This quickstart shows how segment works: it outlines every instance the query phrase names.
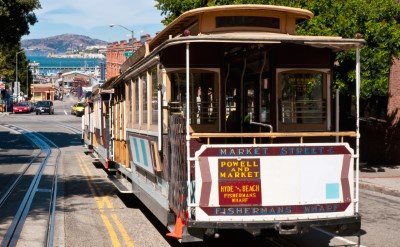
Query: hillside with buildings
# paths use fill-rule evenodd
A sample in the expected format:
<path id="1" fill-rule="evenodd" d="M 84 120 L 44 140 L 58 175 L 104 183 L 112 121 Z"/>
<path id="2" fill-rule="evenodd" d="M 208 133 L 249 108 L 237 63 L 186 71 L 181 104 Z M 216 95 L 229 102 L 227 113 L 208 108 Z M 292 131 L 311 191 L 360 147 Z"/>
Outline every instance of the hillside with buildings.
<path id="1" fill-rule="evenodd" d="M 84 51 L 87 52 L 97 53 L 108 44 L 106 43 L 108 42 L 97 39 L 93 39 L 87 36 L 82 35 L 68 34 L 59 35 L 45 38 L 38 39 L 34 39 L 22 40 L 22 46 L 26 51 L 27 55 L 37 55 L 60 54 L 66 54 L 64 53 L 72 54 Z"/>

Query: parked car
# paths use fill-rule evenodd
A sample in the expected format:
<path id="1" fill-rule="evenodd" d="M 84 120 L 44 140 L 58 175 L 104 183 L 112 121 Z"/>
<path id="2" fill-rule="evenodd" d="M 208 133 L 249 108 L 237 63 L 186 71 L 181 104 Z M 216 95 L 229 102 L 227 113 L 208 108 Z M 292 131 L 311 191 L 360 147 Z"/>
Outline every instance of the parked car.
<path id="1" fill-rule="evenodd" d="M 47 100 L 43 101 L 38 101 L 36 105 L 36 115 L 39 115 L 43 113 L 54 114 L 54 110 L 53 103 L 54 102 Z"/>
<path id="2" fill-rule="evenodd" d="M 71 115 L 82 116 L 84 113 L 84 103 L 77 103 L 71 107 Z"/>
<path id="3" fill-rule="evenodd" d="M 31 110 L 29 102 L 25 102 L 25 101 L 23 102 L 18 102 L 13 105 L 13 113 L 30 113 L 31 111 Z"/>

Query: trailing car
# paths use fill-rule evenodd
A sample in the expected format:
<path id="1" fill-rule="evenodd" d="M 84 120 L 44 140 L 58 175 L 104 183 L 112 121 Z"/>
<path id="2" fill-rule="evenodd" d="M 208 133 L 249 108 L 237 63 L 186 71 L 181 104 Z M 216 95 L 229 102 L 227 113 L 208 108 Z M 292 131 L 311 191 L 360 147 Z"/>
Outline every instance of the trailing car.
<path id="1" fill-rule="evenodd" d="M 85 107 L 84 103 L 77 103 L 71 107 L 71 115 L 82 116 L 84 113 L 84 107 Z"/>
<path id="2" fill-rule="evenodd" d="M 38 101 L 36 105 L 36 115 L 39 115 L 43 113 L 54 114 L 54 111 L 53 102 L 49 100 L 46 100 L 42 101 Z"/>
<path id="3" fill-rule="evenodd" d="M 30 113 L 31 111 L 31 107 L 29 103 L 30 102 L 19 102 L 14 104 L 13 109 L 13 113 Z"/>

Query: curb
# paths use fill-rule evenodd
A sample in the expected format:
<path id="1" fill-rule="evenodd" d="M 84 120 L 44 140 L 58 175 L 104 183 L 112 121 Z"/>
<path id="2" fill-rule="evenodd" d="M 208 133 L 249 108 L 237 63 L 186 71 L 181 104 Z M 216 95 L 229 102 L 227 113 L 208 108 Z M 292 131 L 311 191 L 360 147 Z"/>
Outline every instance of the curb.
<path id="1" fill-rule="evenodd" d="M 388 195 L 399 197 L 400 197 L 400 191 L 387 187 L 380 185 L 378 185 L 360 181 L 359 186 L 362 189 L 368 190 L 381 193 Z"/>

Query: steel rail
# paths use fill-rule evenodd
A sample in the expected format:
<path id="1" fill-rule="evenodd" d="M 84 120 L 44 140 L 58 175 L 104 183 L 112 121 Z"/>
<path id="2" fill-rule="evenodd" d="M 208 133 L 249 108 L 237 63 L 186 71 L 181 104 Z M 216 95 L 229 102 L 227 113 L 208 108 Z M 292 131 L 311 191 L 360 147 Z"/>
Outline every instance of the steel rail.
<path id="1" fill-rule="evenodd" d="M 48 230 L 46 233 L 46 246 L 53 246 L 54 240 L 55 222 L 55 218 L 56 204 L 58 185 L 57 187 L 58 181 L 58 170 L 59 160 L 61 156 L 61 151 L 57 145 L 52 141 L 46 137 L 42 134 L 38 133 L 35 133 L 40 136 L 53 146 L 58 152 L 56 160 L 53 179 L 52 185 L 51 197 L 49 211 L 49 216 L 47 228 Z M 53 122 L 51 123 L 56 123 L 57 125 L 57 122 Z M 62 127 L 62 124 L 58 124 L 61 125 Z"/>
<path id="2" fill-rule="evenodd" d="M 16 186 L 20 181 L 25 174 L 28 169 L 30 168 L 33 163 L 43 152 L 41 151 L 33 157 L 26 167 L 22 170 L 18 176 L 14 181 L 9 187 L 8 189 L 0 199 L 0 208 L 2 207 L 4 203 L 8 198 L 11 194 L 11 193 L 16 187 Z M 26 137 L 24 136 L 25 138 L 35 146 L 40 148 L 38 143 L 34 140 Z M 20 133 L 11 128 L 5 124 L 1 124 L 2 126 L 15 132 Z"/>
<path id="3" fill-rule="evenodd" d="M 53 246 L 54 238 L 55 215 L 56 205 L 58 177 L 57 175 L 59 160 L 61 152 L 58 146 L 52 141 L 42 134 L 40 133 L 34 133 L 37 135 L 48 142 L 49 143 L 56 149 L 57 149 L 58 153 L 56 160 L 55 169 L 55 174 L 53 178 L 53 183 L 51 194 L 51 205 L 49 209 L 48 231 L 47 231 L 46 235 L 47 242 L 47 246 Z M 81 134 L 80 130 L 71 126 L 66 125 L 59 122 L 53 121 L 50 122 L 57 125 L 58 125 L 71 131 L 72 133 L 77 134 Z M 43 122 L 45 121 L 40 121 Z"/>
<path id="4" fill-rule="evenodd" d="M 41 153 L 47 153 L 40 165 L 31 183 L 13 220 L 0 246 L 16 246 L 19 236 L 22 231 L 26 218 L 30 210 L 31 205 L 37 191 L 44 170 L 52 153 L 52 149 L 50 145 L 57 149 L 58 153 L 57 154 L 51 193 L 51 199 L 49 209 L 49 216 L 47 225 L 46 238 L 43 243 L 47 246 L 52 246 L 53 242 L 56 196 L 57 198 L 57 177 L 58 165 L 61 152 L 56 144 L 41 134 L 39 133 L 34 133 L 29 130 L 17 126 L 7 125 L 7 128 L 12 129 L 24 135 L 34 143 L 41 149 Z M 14 187 L 15 190 L 16 183 Z"/>
<path id="5" fill-rule="evenodd" d="M 27 170 L 31 167 L 32 163 L 37 159 L 42 152 L 41 152 L 36 155 L 32 159 L 29 163 L 18 176 L 15 180 L 10 186 L 9 188 L 0 199 L 0 208 L 2 207 L 4 203 L 8 198 L 11 194 L 11 192 L 15 189 L 17 184 L 20 182 L 21 178 L 25 175 Z"/>
<path id="6" fill-rule="evenodd" d="M 56 124 L 60 126 L 70 130 L 71 131 L 75 134 L 81 134 L 82 132 L 83 131 L 79 129 L 71 126 L 69 126 L 65 124 L 63 124 L 59 122 L 50 122 Z"/>
<path id="7" fill-rule="evenodd" d="M 57 145 L 52 141 L 42 134 L 37 132 L 33 135 L 39 136 L 44 140 L 45 140 L 57 150 L 58 152 L 55 165 L 53 180 L 51 192 L 50 206 L 49 209 L 49 215 L 47 227 L 46 238 L 46 246 L 53 246 L 54 239 L 55 221 L 55 211 L 57 195 L 57 188 L 58 178 L 57 174 L 58 169 L 59 159 L 61 155 L 61 151 Z M 72 127 L 56 122 L 50 122 L 59 125 L 63 127 L 71 130 Z"/>
<path id="8" fill-rule="evenodd" d="M 54 121 L 41 121 L 39 120 L 38 122 L 48 123 L 52 123 L 60 126 L 70 130 L 73 134 L 82 134 L 82 130 L 79 129 L 68 125 L 60 122 Z M 22 119 L 26 119 L 31 120 L 31 118 L 21 117 Z M 46 138 L 46 139 L 50 141 L 50 140 Z M 56 146 L 54 143 L 53 144 Z"/>
<path id="9" fill-rule="evenodd" d="M 32 203 L 35 194 L 43 171 L 46 164 L 51 154 L 51 149 L 46 143 L 34 136 L 30 137 L 35 139 L 39 142 L 40 148 L 46 155 L 40 165 L 38 170 L 35 175 L 26 193 L 10 226 L 7 231 L 1 244 L 1 246 L 16 246 L 19 236 L 23 228 L 23 225 L 25 221 Z M 21 128 L 18 129 L 22 130 Z"/>

